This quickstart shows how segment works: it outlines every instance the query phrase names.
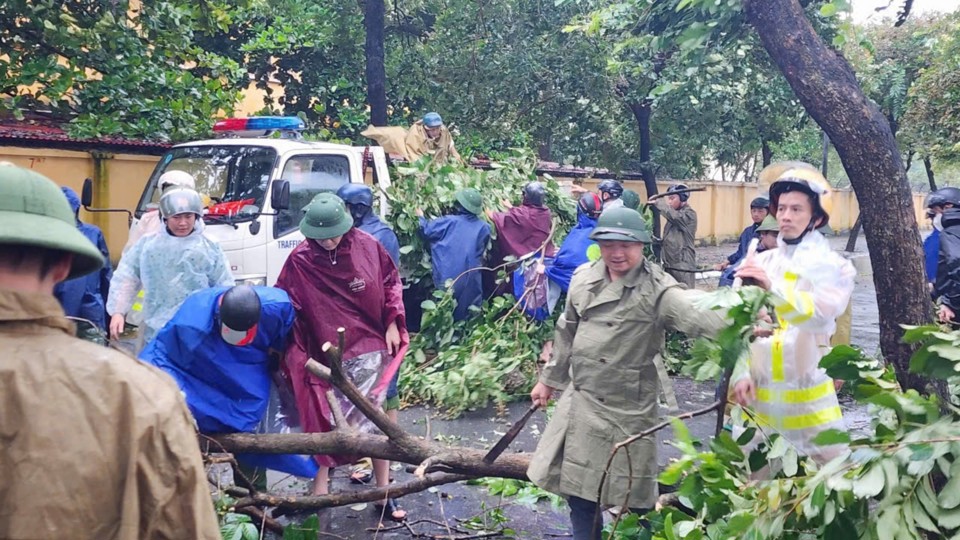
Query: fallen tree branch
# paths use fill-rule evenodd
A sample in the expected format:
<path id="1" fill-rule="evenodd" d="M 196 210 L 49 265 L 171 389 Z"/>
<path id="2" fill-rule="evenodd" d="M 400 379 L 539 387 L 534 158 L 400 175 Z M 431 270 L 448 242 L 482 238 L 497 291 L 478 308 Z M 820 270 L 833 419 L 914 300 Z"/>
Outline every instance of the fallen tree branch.
<path id="1" fill-rule="evenodd" d="M 372 502 L 381 501 L 389 497 L 398 497 L 422 491 L 435 486 L 470 479 L 468 475 L 440 473 L 403 483 L 373 489 L 317 496 L 285 496 L 266 493 L 254 493 L 236 501 L 234 507 L 238 509 L 249 507 L 260 507 L 264 506 L 298 510 L 319 509 L 365 502 Z"/>

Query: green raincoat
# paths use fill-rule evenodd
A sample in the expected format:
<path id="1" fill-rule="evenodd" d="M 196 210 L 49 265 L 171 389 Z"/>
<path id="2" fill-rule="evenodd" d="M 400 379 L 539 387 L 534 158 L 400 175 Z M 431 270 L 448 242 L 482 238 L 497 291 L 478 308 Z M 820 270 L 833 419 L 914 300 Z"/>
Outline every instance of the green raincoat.
<path id="1" fill-rule="evenodd" d="M 684 289 L 658 267 L 644 261 L 620 280 L 611 281 L 602 260 L 580 267 L 573 275 L 565 311 L 557 322 L 553 353 L 539 381 L 555 389 L 564 389 L 551 420 L 545 430 L 528 470 L 528 477 L 540 487 L 555 493 L 596 501 L 601 477 L 614 444 L 659 423 L 658 398 L 659 383 L 654 358 L 663 345 L 665 330 L 678 330 L 692 336 L 716 333 L 726 324 L 718 312 L 698 312 L 692 303 L 702 292 Z M 656 435 L 636 441 L 630 448 L 633 475 L 629 506 L 637 508 L 653 507 L 656 500 L 658 471 Z M 600 503 L 604 505 L 622 505 L 628 489 L 629 467 L 624 453 L 620 452 L 613 464 Z"/>
<path id="2" fill-rule="evenodd" d="M 656 206 L 666 221 L 662 234 L 661 257 L 665 269 L 679 282 L 691 289 L 695 287 L 696 255 L 694 245 L 697 227 L 697 215 L 694 209 L 687 203 L 677 210 L 672 209 L 665 198 L 661 198 L 656 201 Z"/>

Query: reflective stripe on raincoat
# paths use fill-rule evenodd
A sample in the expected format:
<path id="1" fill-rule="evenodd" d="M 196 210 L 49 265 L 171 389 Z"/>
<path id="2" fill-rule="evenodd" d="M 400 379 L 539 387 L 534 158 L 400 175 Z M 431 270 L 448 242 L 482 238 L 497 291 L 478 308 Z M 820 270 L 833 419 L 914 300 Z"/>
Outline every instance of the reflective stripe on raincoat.
<path id="1" fill-rule="evenodd" d="M 778 238 L 778 248 L 757 255 L 757 260 L 771 280 L 772 300 L 779 325 L 773 336 L 754 340 L 748 367 L 745 362 L 739 364 L 733 378 L 735 382 L 751 376 L 757 388 L 757 399 L 752 406 L 758 425 L 783 435 L 803 454 L 827 460 L 838 453 L 843 447 L 820 447 L 811 441 L 818 433 L 829 428 L 843 429 L 843 420 L 832 380 L 819 365 L 820 360 L 830 349 L 830 337 L 834 332 L 836 319 L 843 314 L 851 298 L 856 273 L 852 264 L 833 251 L 828 242 L 818 231 L 808 232 L 800 244 L 791 247 Z"/>

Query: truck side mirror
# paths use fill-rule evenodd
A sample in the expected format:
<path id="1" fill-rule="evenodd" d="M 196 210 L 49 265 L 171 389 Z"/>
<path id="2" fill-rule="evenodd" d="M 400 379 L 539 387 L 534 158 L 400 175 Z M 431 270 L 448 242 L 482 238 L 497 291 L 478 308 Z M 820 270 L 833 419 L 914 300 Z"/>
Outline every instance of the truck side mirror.
<path id="1" fill-rule="evenodd" d="M 290 188 L 289 181 L 285 180 L 275 180 L 272 182 L 271 203 L 272 208 L 275 212 L 289 209 L 290 205 Z"/>
<path id="2" fill-rule="evenodd" d="M 81 205 L 85 207 L 90 207 L 93 203 L 92 199 L 93 197 L 93 182 L 91 178 L 86 178 L 83 183 L 82 189 L 81 200 Z"/>

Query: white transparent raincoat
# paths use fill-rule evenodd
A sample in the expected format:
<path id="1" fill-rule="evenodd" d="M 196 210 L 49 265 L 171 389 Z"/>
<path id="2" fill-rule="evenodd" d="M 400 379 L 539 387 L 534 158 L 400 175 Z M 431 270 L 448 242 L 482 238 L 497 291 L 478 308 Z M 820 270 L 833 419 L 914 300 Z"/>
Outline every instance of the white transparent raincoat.
<path id="1" fill-rule="evenodd" d="M 757 261 L 770 279 L 778 327 L 772 336 L 755 340 L 751 347 L 749 363 L 741 362 L 733 376 L 733 383 L 751 376 L 757 389 L 757 399 L 747 410 L 754 415 L 758 426 L 766 433 L 779 433 L 795 446 L 799 453 L 823 460 L 831 459 L 843 450 L 842 446 L 819 446 L 811 442 L 818 433 L 829 428 L 843 429 L 844 425 L 833 382 L 819 366 L 820 359 L 831 350 L 830 338 L 836 328 L 835 321 L 844 312 L 851 298 L 856 273 L 851 263 L 832 250 L 827 240 L 817 231 L 808 232 L 798 245 L 791 246 L 778 239 L 778 248 L 757 255 Z"/>
<path id="2" fill-rule="evenodd" d="M 158 234 L 141 238 L 122 258 L 111 282 L 107 308 L 109 314 L 128 314 L 135 302 L 141 286 L 145 293 L 143 300 L 143 328 L 144 342 L 149 342 L 154 336 L 173 316 L 181 304 L 194 291 L 215 286 L 231 286 L 235 284 L 227 259 L 219 245 L 203 236 L 203 222 L 198 220 L 194 231 L 187 237 L 174 237 L 165 228 Z"/>

